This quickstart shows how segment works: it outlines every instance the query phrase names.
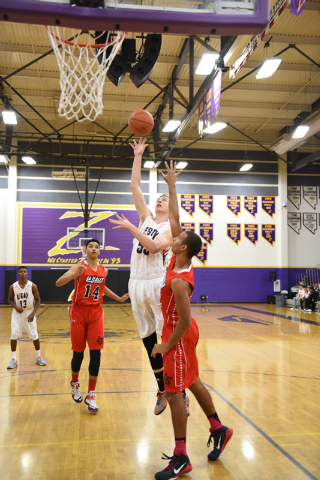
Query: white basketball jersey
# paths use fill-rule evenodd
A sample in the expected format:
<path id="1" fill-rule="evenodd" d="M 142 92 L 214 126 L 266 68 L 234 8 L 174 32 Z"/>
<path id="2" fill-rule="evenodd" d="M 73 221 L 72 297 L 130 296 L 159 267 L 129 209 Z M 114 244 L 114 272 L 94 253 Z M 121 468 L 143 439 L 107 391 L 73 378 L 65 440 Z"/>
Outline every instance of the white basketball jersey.
<path id="1" fill-rule="evenodd" d="M 137 239 L 134 239 L 133 244 L 133 248 L 131 258 L 131 262 L 130 277 L 138 279 L 153 278 L 161 277 L 164 275 L 166 267 L 166 254 L 162 252 L 159 252 L 155 254 L 151 254 L 148 250 L 141 245 Z M 148 216 L 140 228 L 140 231 L 145 235 L 152 238 L 154 240 L 166 232 L 170 227 L 169 221 L 158 224 L 154 221 L 153 216 Z"/>
<path id="2" fill-rule="evenodd" d="M 18 281 L 13 284 L 14 297 L 14 301 L 17 306 L 20 306 L 26 309 L 30 309 L 33 308 L 34 302 L 34 296 L 32 290 L 32 283 L 31 281 L 27 281 L 27 283 L 24 288 L 21 287 L 18 282 Z"/>

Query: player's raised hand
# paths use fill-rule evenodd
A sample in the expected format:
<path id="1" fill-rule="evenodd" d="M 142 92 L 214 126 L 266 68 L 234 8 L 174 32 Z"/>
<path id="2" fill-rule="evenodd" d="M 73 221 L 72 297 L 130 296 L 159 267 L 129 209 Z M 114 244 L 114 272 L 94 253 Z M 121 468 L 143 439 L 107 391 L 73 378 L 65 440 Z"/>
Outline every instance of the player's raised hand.
<path id="1" fill-rule="evenodd" d="M 134 141 L 133 139 L 134 144 L 130 143 L 128 144 L 133 148 L 134 154 L 134 156 L 142 156 L 146 147 L 149 145 L 144 142 L 146 142 L 146 138 L 142 139 L 143 138 L 140 138 L 138 144 L 135 139 Z"/>
<path id="2" fill-rule="evenodd" d="M 80 277 L 85 271 L 87 268 L 86 264 L 80 263 L 76 266 L 78 266 L 78 268 L 76 272 L 76 278 Z"/>
<path id="3" fill-rule="evenodd" d="M 159 172 L 162 177 L 168 185 L 174 185 L 176 184 L 176 180 L 178 176 L 181 172 L 183 170 L 176 171 L 176 162 L 173 163 L 172 159 L 170 162 L 170 168 L 167 163 L 168 162 L 165 162 L 166 170 L 167 168 L 167 172 L 166 176 L 162 171 Z"/>
<path id="4" fill-rule="evenodd" d="M 126 218 L 122 213 L 122 217 L 120 217 L 116 212 L 115 215 L 117 218 L 118 219 L 114 219 L 110 218 L 109 221 L 117 226 L 113 227 L 113 229 L 116 229 L 121 228 L 126 230 L 130 230 L 131 226 L 132 228 L 132 223 L 128 220 Z"/>

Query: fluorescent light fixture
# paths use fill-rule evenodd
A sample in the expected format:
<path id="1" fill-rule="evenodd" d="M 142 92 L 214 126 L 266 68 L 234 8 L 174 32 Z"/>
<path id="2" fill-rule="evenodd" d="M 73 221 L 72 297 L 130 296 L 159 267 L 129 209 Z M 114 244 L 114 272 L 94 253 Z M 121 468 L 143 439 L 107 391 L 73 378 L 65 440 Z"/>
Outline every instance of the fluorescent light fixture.
<path id="1" fill-rule="evenodd" d="M 169 120 L 169 121 L 165 126 L 162 131 L 165 132 L 172 132 L 176 130 L 179 126 L 181 124 L 180 120 Z"/>
<path id="2" fill-rule="evenodd" d="M 216 60 L 219 58 L 219 53 L 213 53 L 204 53 L 198 66 L 195 73 L 197 75 L 209 75 L 212 71 L 214 69 Z"/>
<path id="3" fill-rule="evenodd" d="M 309 126 L 303 125 L 297 127 L 292 136 L 292 138 L 303 138 L 305 136 L 309 129 Z"/>
<path id="4" fill-rule="evenodd" d="M 5 164 L 9 163 L 9 159 L 7 155 L 0 155 L 0 163 L 4 163 Z"/>
<path id="5" fill-rule="evenodd" d="M 4 123 L 7 124 L 15 125 L 17 124 L 17 120 L 15 112 L 14 112 L 10 110 L 4 110 L 3 112 L 2 110 L 2 115 Z"/>
<path id="6" fill-rule="evenodd" d="M 203 133 L 210 134 L 216 133 L 217 132 L 227 127 L 227 124 L 223 122 L 216 122 L 214 123 L 203 130 Z"/>
<path id="7" fill-rule="evenodd" d="M 145 161 L 144 165 L 142 166 L 145 168 L 153 168 L 154 166 L 154 162 L 152 161 Z"/>
<path id="8" fill-rule="evenodd" d="M 28 156 L 23 156 L 22 159 L 23 162 L 29 165 L 34 164 L 36 164 L 36 162 L 32 157 Z"/>
<path id="9" fill-rule="evenodd" d="M 179 162 L 178 163 L 176 167 L 177 169 L 181 169 L 185 168 L 188 164 L 188 162 L 181 161 Z"/>
<path id="10" fill-rule="evenodd" d="M 274 58 L 274 57 L 266 60 L 261 67 L 258 72 L 256 76 L 256 79 L 268 78 L 268 77 L 272 76 L 279 66 L 281 62 L 281 58 Z"/>
<path id="11" fill-rule="evenodd" d="M 246 171 L 250 170 L 253 166 L 253 164 L 247 164 L 249 163 L 245 164 L 240 168 L 240 171 Z"/>

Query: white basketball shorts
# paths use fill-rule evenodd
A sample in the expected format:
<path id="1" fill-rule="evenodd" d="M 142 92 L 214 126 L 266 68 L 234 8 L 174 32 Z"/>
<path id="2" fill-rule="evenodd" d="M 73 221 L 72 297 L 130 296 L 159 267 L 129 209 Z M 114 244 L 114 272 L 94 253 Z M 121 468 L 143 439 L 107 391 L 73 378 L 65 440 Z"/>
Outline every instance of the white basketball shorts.
<path id="1" fill-rule="evenodd" d="M 22 333 L 22 329 L 23 325 L 28 334 L 29 338 L 33 340 L 33 341 L 38 339 L 38 336 L 36 320 L 36 315 L 31 323 L 26 320 L 30 314 L 34 309 L 26 309 L 20 314 L 14 309 L 12 313 L 11 322 L 11 340 L 17 340 Z"/>
<path id="2" fill-rule="evenodd" d="M 146 338 L 156 331 L 158 334 L 162 335 L 163 319 L 160 303 L 160 292 L 163 281 L 163 277 L 146 280 L 136 279 L 129 278 L 129 292 L 133 314 L 136 321 L 139 333 L 141 339 Z"/>

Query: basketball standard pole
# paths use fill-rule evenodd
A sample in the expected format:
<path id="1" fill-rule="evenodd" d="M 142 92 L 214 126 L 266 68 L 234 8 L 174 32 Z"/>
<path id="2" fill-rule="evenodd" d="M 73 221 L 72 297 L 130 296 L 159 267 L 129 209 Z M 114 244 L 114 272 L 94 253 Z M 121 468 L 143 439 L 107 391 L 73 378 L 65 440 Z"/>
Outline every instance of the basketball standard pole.
<path id="1" fill-rule="evenodd" d="M 90 164 L 89 155 L 87 155 L 86 162 L 85 175 L 86 173 L 85 182 L 85 210 L 84 214 L 85 232 L 86 239 L 88 235 L 87 231 L 89 218 L 89 166 Z"/>

